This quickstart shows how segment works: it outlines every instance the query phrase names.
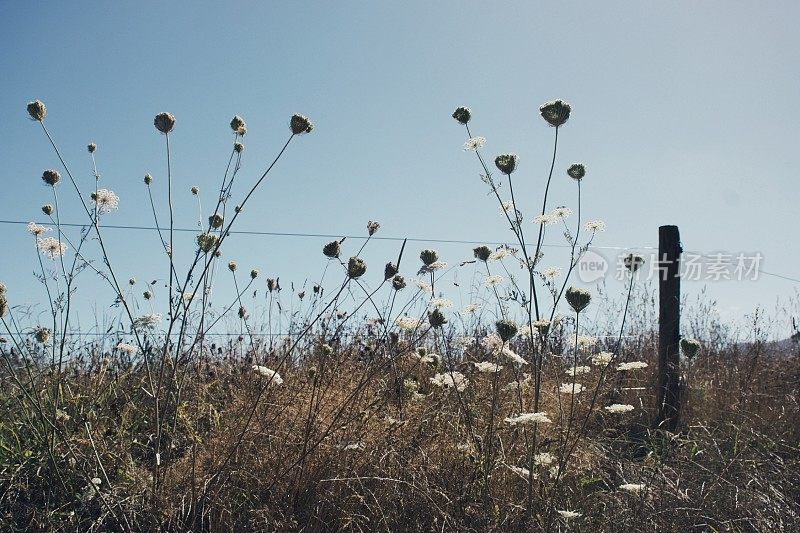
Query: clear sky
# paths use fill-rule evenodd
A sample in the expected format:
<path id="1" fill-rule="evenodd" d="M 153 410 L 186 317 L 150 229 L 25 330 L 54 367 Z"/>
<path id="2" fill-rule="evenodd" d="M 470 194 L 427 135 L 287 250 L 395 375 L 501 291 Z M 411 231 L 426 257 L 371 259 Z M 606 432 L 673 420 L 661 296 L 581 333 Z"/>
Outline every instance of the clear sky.
<path id="1" fill-rule="evenodd" d="M 88 191 L 93 184 L 85 144 L 96 141 L 101 184 L 120 194 L 120 210 L 104 219 L 110 224 L 152 225 L 142 175 L 152 173 L 162 207 L 165 190 L 164 140 L 151 125 L 155 113 L 168 110 L 178 118 L 172 141 L 179 226 L 196 225 L 197 207 L 189 187 L 199 185 L 206 208 L 212 201 L 231 148 L 230 117 L 239 113 L 248 123 L 241 187 L 257 178 L 286 139 L 290 114 L 303 112 L 317 124 L 313 133 L 296 140 L 247 209 L 238 229 L 362 236 L 368 219 L 382 223 L 379 235 L 497 242 L 510 238 L 496 207 L 487 196 L 473 156 L 463 151 L 464 130 L 449 116 L 458 104 L 473 108 L 472 133 L 487 137 L 487 156 L 512 150 L 521 156 L 515 186 L 530 226 L 546 178 L 553 133 L 537 115 L 540 103 L 560 97 L 574 106 L 571 120 L 562 130 L 551 206 L 575 204 L 574 185 L 564 172 L 570 162 L 585 162 L 584 215 L 608 223 L 597 245 L 627 247 L 656 246 L 659 224 L 678 224 L 687 251 L 762 254 L 765 271 L 800 279 L 794 219 L 798 203 L 796 159 L 800 125 L 800 38 L 797 33 L 800 5 L 794 1 L 693 0 L 665 2 L 448 2 L 4 2 L 0 4 L 0 181 L 0 220 L 42 220 L 38 207 L 52 199 L 40 179 L 42 170 L 59 164 L 38 127 L 28 119 L 24 104 L 37 97 L 48 105 L 47 124 Z M 286 282 L 317 278 L 324 265 L 322 238 L 234 237 L 224 255 Z M 685 291 L 693 295 L 706 286 L 726 316 L 740 318 L 760 305 L 772 310 L 777 300 L 796 294 L 799 283 L 764 275 L 760 281 L 686 282 Z M 42 292 L 32 275 L 37 262 L 24 226 L 0 225 L 0 279 L 8 284 L 15 301 L 41 301 Z M 158 243 L 154 233 L 108 230 L 112 255 L 123 277 L 164 278 L 166 267 L 153 265 Z M 383 242 L 365 254 L 375 276 L 388 258 L 397 255 L 398 242 Z M 111 297 L 86 273 L 79 291 L 102 312 Z M 437 245 L 446 261 L 454 264 L 471 257 L 470 245 Z M 68 188 L 63 187 L 66 221 L 83 221 Z M 189 234 L 177 247 L 178 256 L 192 247 Z M 408 250 L 414 267 L 421 244 L 411 243 Z"/>

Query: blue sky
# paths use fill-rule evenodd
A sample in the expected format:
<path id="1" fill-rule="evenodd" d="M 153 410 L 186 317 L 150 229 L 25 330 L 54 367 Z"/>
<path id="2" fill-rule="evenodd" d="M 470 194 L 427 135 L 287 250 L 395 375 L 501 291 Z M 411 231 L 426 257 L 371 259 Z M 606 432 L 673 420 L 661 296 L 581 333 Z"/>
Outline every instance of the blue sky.
<path id="1" fill-rule="evenodd" d="M 609 227 L 595 242 L 607 246 L 656 246 L 659 224 L 679 225 L 685 248 L 702 252 L 761 252 L 764 270 L 800 279 L 793 221 L 798 199 L 795 157 L 800 128 L 800 41 L 795 28 L 800 9 L 796 2 L 717 1 L 655 2 L 237 2 L 1 3 L 0 8 L 0 125 L 1 220 L 41 220 L 39 206 L 50 199 L 38 176 L 58 163 L 40 131 L 25 113 L 25 103 L 38 97 L 48 105 L 47 124 L 87 191 L 93 184 L 85 144 L 96 141 L 101 184 L 120 194 L 120 210 L 106 218 L 108 224 L 152 225 L 142 175 L 151 173 L 163 200 L 165 179 L 164 141 L 151 125 L 155 113 L 168 110 L 178 118 L 172 141 L 178 226 L 193 227 L 198 211 L 189 187 L 199 185 L 206 207 L 212 200 L 231 147 L 230 118 L 239 113 L 248 123 L 241 183 L 253 183 L 287 137 L 290 114 L 303 112 L 317 124 L 313 133 L 296 140 L 250 205 L 238 229 L 361 235 L 368 219 L 381 222 L 381 235 L 499 242 L 510 238 L 479 177 L 475 159 L 461 149 L 465 133 L 449 116 L 458 104 L 473 108 L 472 133 L 487 137 L 487 156 L 512 150 L 521 156 L 515 187 L 528 220 L 535 214 L 547 172 L 553 132 L 537 115 L 540 103 L 560 97 L 573 105 L 573 117 L 561 132 L 552 204 L 574 206 L 574 185 L 563 172 L 570 163 L 581 160 L 589 169 L 583 185 L 585 217 L 603 219 Z M 318 278 L 325 262 L 319 251 L 326 238 L 234 237 L 224 255 L 286 281 Z M 686 282 L 684 291 L 694 295 L 706 285 L 726 316 L 736 318 L 796 293 L 798 283 L 764 275 L 760 281 Z M 22 226 L 2 225 L 0 278 L 27 301 L 41 301 L 41 289 L 32 275 L 37 259 Z M 154 233 L 109 231 L 111 252 L 122 277 L 155 278 L 166 268 L 152 264 L 157 242 Z M 86 274 L 80 296 L 103 312 L 111 296 Z M 396 241 L 372 245 L 365 256 L 377 277 L 379 266 L 398 252 Z M 439 245 L 443 259 L 453 264 L 470 257 L 470 245 Z M 61 218 L 81 222 L 68 188 L 61 191 L 70 201 Z M 176 250 L 191 251 L 191 235 Z M 424 245 L 411 242 L 410 258 Z"/>

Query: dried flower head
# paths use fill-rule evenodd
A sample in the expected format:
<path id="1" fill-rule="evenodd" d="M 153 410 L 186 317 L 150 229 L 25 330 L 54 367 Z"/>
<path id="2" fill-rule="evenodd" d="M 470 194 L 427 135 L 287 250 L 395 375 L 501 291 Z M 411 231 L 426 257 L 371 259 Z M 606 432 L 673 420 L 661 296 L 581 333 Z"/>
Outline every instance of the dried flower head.
<path id="1" fill-rule="evenodd" d="M 557 267 L 547 267 L 542 272 L 542 276 L 548 280 L 552 280 L 559 276 L 561 272 L 561 269 Z"/>
<path id="2" fill-rule="evenodd" d="M 250 274 L 251 279 L 255 280 L 258 276 L 259 274 L 259 270 L 257 269 L 251 269 Z"/>
<path id="3" fill-rule="evenodd" d="M 350 279 L 356 279 L 364 275 L 367 269 L 367 265 L 364 260 L 358 257 L 351 257 L 348 262 L 347 269 L 347 274 Z"/>
<path id="4" fill-rule="evenodd" d="M 515 171 L 518 163 L 518 155 L 511 153 L 498 155 L 495 159 L 495 164 L 498 169 L 504 174 L 509 175 Z"/>
<path id="5" fill-rule="evenodd" d="M 196 241 L 200 250 L 205 253 L 209 253 L 213 251 L 219 241 L 219 237 L 215 235 L 208 233 L 201 233 L 196 236 Z"/>
<path id="6" fill-rule="evenodd" d="M 243 135 L 242 131 L 245 131 L 246 127 L 245 121 L 239 116 L 235 115 L 232 119 L 230 123 L 231 128 L 236 134 Z"/>
<path id="7" fill-rule="evenodd" d="M 392 284 L 392 286 L 395 291 L 398 291 L 403 289 L 406 287 L 406 283 L 404 277 L 398 274 L 393 277 Z"/>
<path id="8" fill-rule="evenodd" d="M 484 279 L 484 283 L 488 286 L 493 287 L 498 285 L 502 283 L 504 279 L 503 276 L 499 275 L 489 275 L 491 276 L 488 276 Z"/>
<path id="9" fill-rule="evenodd" d="M 637 254 L 628 254 L 623 260 L 625 266 L 628 270 L 632 272 L 636 272 L 640 267 L 644 265 L 645 261 L 643 257 Z"/>
<path id="10" fill-rule="evenodd" d="M 439 373 L 430 378 L 431 383 L 444 389 L 454 389 L 460 392 L 465 390 L 469 382 L 465 375 L 459 372 L 448 372 L 443 374 Z"/>
<path id="11" fill-rule="evenodd" d="M 432 298 L 429 302 L 429 307 L 432 308 L 440 308 L 438 309 L 452 308 L 454 303 L 450 300 L 445 298 Z"/>
<path id="12" fill-rule="evenodd" d="M 27 111 L 32 119 L 41 122 L 43 121 L 47 113 L 45 104 L 39 100 L 35 100 L 27 104 Z"/>
<path id="13" fill-rule="evenodd" d="M 137 282 L 137 280 L 135 277 L 131 277 L 128 282 L 130 286 L 134 286 Z"/>
<path id="14" fill-rule="evenodd" d="M 107 214 L 118 208 L 119 202 L 119 198 L 113 191 L 106 189 L 98 189 L 97 191 L 91 193 L 91 200 L 94 202 L 98 212 L 102 214 Z"/>
<path id="15" fill-rule="evenodd" d="M 306 117 L 300 114 L 294 114 L 290 120 L 290 129 L 294 135 L 309 133 L 313 130 L 314 126 L 312 122 Z"/>
<path id="16" fill-rule="evenodd" d="M 510 425 L 527 425 L 543 423 L 550 423 L 553 421 L 548 417 L 546 412 L 532 412 L 528 413 L 522 413 L 516 416 L 508 417 L 503 420 Z"/>
<path id="17" fill-rule="evenodd" d="M 490 248 L 484 245 L 482 245 L 473 249 L 473 253 L 475 258 L 479 260 L 484 262 L 488 261 L 492 253 Z"/>
<path id="18" fill-rule="evenodd" d="M 596 366 L 604 366 L 610 364 L 614 357 L 614 354 L 610 352 L 601 352 L 591 357 L 591 363 Z"/>
<path id="19" fill-rule="evenodd" d="M 48 169 L 43 172 L 42 179 L 44 183 L 51 186 L 55 186 L 60 180 L 60 173 L 53 169 Z"/>
<path id="20" fill-rule="evenodd" d="M 341 252 L 341 241 L 335 240 L 326 244 L 323 248 L 323 254 L 327 257 L 332 259 L 334 258 L 338 258 Z"/>
<path id="21" fill-rule="evenodd" d="M 577 163 L 573 164 L 568 168 L 567 173 L 571 178 L 578 181 L 582 180 L 585 175 L 585 168 L 583 164 Z"/>
<path id="22" fill-rule="evenodd" d="M 235 261 L 231 261 L 228 263 L 228 267 L 229 271 L 234 272 L 235 272 L 237 268 L 237 264 Z"/>
<path id="23" fill-rule="evenodd" d="M 697 356 L 702 346 L 698 340 L 690 338 L 682 338 L 680 342 L 680 346 L 683 353 L 690 360 Z"/>
<path id="24" fill-rule="evenodd" d="M 567 103 L 560 100 L 554 100 L 556 101 L 545 102 L 540 108 L 540 114 L 551 126 L 558 127 L 566 123 L 570 116 L 571 110 L 571 106 Z"/>
<path id="25" fill-rule="evenodd" d="M 145 290 L 143 293 L 143 297 L 145 300 L 149 300 L 151 299 L 153 295 L 152 291 L 148 290 Z"/>
<path id="26" fill-rule="evenodd" d="M 39 343 L 46 344 L 51 336 L 51 330 L 47 328 L 43 327 L 39 327 L 34 331 L 34 335 L 36 339 Z"/>
<path id="27" fill-rule="evenodd" d="M 557 512 L 562 518 L 569 519 L 574 518 L 578 518 L 582 516 L 582 513 L 577 512 L 569 510 L 557 510 Z"/>
<path id="28" fill-rule="evenodd" d="M 518 327 L 516 323 L 510 320 L 504 320 L 498 320 L 495 324 L 495 328 L 497 333 L 504 342 L 508 341 L 516 335 L 518 331 Z"/>
<path id="29" fill-rule="evenodd" d="M 480 362 L 474 362 L 473 364 L 477 371 L 484 373 L 491 373 L 500 372 L 503 368 L 503 366 L 496 363 L 485 361 Z"/>
<path id="30" fill-rule="evenodd" d="M 387 262 L 384 269 L 384 281 L 394 277 L 398 272 L 398 266 L 391 262 Z"/>
<path id="31" fill-rule="evenodd" d="M 96 151 L 97 147 L 98 146 L 94 143 L 90 143 L 87 145 L 87 149 L 89 153 L 93 153 Z"/>
<path id="32" fill-rule="evenodd" d="M 453 112 L 452 117 L 460 123 L 464 125 L 468 124 L 471 118 L 471 110 L 467 107 L 459 107 Z"/>
<path id="33" fill-rule="evenodd" d="M 573 287 L 569 287 L 566 292 L 565 297 L 568 303 L 577 314 L 588 306 L 591 301 L 591 293 L 584 289 Z"/>
<path id="34" fill-rule="evenodd" d="M 144 183 L 148 186 L 152 184 L 153 178 L 150 174 L 146 174 L 144 177 Z"/>
<path id="35" fill-rule="evenodd" d="M 155 116 L 154 121 L 154 125 L 158 131 L 164 134 L 170 133 L 173 129 L 176 121 L 175 116 L 170 113 L 165 112 L 161 112 Z"/>
<path id="36" fill-rule="evenodd" d="M 428 266 L 432 264 L 438 260 L 438 253 L 434 250 L 430 249 L 426 249 L 421 251 L 420 255 L 420 259 L 424 265 Z"/>
<path id="37" fill-rule="evenodd" d="M 244 147 L 243 143 L 239 142 L 235 142 L 234 145 L 234 150 L 235 152 L 240 154 L 244 151 Z"/>
<path id="38" fill-rule="evenodd" d="M 445 316 L 439 308 L 436 308 L 428 313 L 428 320 L 431 326 L 435 328 L 439 328 L 448 322 L 447 318 Z"/>
<path id="39" fill-rule="evenodd" d="M 137 347 L 133 345 L 128 343 L 120 342 L 116 347 L 117 350 L 128 355 L 134 355 L 137 351 Z"/>
<path id="40" fill-rule="evenodd" d="M 219 213 L 215 213 L 209 217 L 209 226 L 215 229 L 219 229 L 224 223 L 224 219 L 223 215 Z"/>
<path id="41" fill-rule="evenodd" d="M 240 306 L 238 311 L 238 315 L 240 319 L 245 319 L 248 315 L 248 313 L 245 307 L 244 306 Z"/>
<path id="42" fill-rule="evenodd" d="M 8 302 L 7 298 L 4 293 L 0 295 L 0 318 L 5 317 L 8 311 Z"/>
<path id="43" fill-rule="evenodd" d="M 273 278 L 268 278 L 267 281 L 267 288 L 269 292 L 273 292 L 277 289 L 278 290 L 280 289 L 279 285 L 278 280 L 277 280 Z"/>
<path id="44" fill-rule="evenodd" d="M 192 195 L 197 196 L 199 193 L 199 187 L 197 186 L 192 186 L 190 190 Z"/>
<path id="45" fill-rule="evenodd" d="M 367 225 L 367 229 L 368 233 L 369 236 L 373 236 L 378 230 L 380 228 L 380 224 L 378 222 L 372 221 L 370 220 Z"/>
<path id="46" fill-rule="evenodd" d="M 54 210 L 53 206 L 50 204 L 46 204 L 41 207 L 42 212 L 46 215 L 49 216 L 53 214 Z"/>

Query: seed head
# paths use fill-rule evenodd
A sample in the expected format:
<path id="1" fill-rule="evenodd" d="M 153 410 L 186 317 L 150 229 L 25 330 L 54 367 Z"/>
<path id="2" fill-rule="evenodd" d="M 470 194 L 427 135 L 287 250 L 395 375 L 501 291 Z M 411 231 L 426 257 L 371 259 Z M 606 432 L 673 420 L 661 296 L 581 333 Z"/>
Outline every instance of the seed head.
<path id="1" fill-rule="evenodd" d="M 170 133 L 173 129 L 176 121 L 175 116 L 170 113 L 163 112 L 156 115 L 154 119 L 154 125 L 158 131 L 164 134 Z"/>
<path id="2" fill-rule="evenodd" d="M 491 249 L 484 245 L 482 245 L 473 249 L 474 257 L 479 260 L 483 262 L 487 262 L 491 254 Z"/>
<path id="3" fill-rule="evenodd" d="M 566 292 L 565 296 L 568 303 L 576 313 L 578 313 L 587 307 L 591 301 L 591 293 L 584 289 L 573 287 L 569 287 Z"/>
<path id="4" fill-rule="evenodd" d="M 246 130 L 246 125 L 243 119 L 239 115 L 235 115 L 230 122 L 230 126 L 234 133 L 241 135 L 244 135 L 244 131 Z"/>
<path id="5" fill-rule="evenodd" d="M 644 265 L 645 261 L 643 257 L 639 255 L 635 254 L 630 254 L 625 257 L 623 261 L 626 268 L 632 272 L 636 272 L 640 267 Z"/>
<path id="6" fill-rule="evenodd" d="M 200 250 L 205 253 L 212 252 L 216 245 L 219 239 L 216 235 L 213 235 L 209 233 L 201 233 L 197 235 L 196 241 Z"/>
<path id="7" fill-rule="evenodd" d="M 54 211 L 54 210 L 53 206 L 49 204 L 44 204 L 41 209 L 44 214 L 50 216 Z"/>
<path id="8" fill-rule="evenodd" d="M 511 153 L 506 154 L 502 154 L 496 157 L 495 162 L 496 167 L 504 174 L 509 175 L 514 172 L 517 166 L 518 160 L 518 155 Z"/>
<path id="9" fill-rule="evenodd" d="M 272 278 L 268 278 L 267 281 L 267 288 L 269 292 L 274 292 L 277 288 L 278 290 L 280 289 L 279 285 L 278 280 Z"/>
<path id="10" fill-rule="evenodd" d="M 192 186 L 190 190 L 192 194 L 192 195 L 197 196 L 199 193 L 199 187 L 197 186 Z"/>
<path id="11" fill-rule="evenodd" d="M 430 249 L 426 249 L 421 251 L 420 258 L 424 265 L 429 266 L 438 260 L 438 253 L 434 250 Z"/>
<path id="12" fill-rule="evenodd" d="M 290 128 L 293 134 L 298 135 L 302 134 L 309 133 L 313 130 L 314 126 L 312 122 L 306 117 L 300 114 L 294 114 L 290 120 Z"/>
<path id="13" fill-rule="evenodd" d="M 234 151 L 237 153 L 241 154 L 244 150 L 244 146 L 241 142 L 238 142 L 234 143 Z"/>
<path id="14" fill-rule="evenodd" d="M 406 287 L 406 283 L 404 277 L 398 274 L 393 277 L 392 284 L 393 289 L 397 291 L 401 290 Z"/>
<path id="15" fill-rule="evenodd" d="M 547 102 L 540 107 L 540 111 L 541 115 L 551 126 L 556 127 L 563 125 L 569 119 L 571 111 L 571 106 L 567 103 L 560 100 Z"/>
<path id="16" fill-rule="evenodd" d="M 369 221 L 367 225 L 368 234 L 369 236 L 373 236 L 378 230 L 380 228 L 380 224 L 378 222 L 370 221 Z"/>
<path id="17" fill-rule="evenodd" d="M 47 185 L 54 186 L 60 181 L 60 174 L 57 170 L 49 169 L 43 172 L 42 179 Z"/>
<path id="18" fill-rule="evenodd" d="M 698 340 L 689 338 L 683 338 L 680 343 L 681 349 L 686 357 L 691 360 L 698 354 L 701 347 L 701 343 Z"/>
<path id="19" fill-rule="evenodd" d="M 36 339 L 39 343 L 46 344 L 50 338 L 51 334 L 51 329 L 40 327 L 35 330 L 34 335 Z"/>
<path id="20" fill-rule="evenodd" d="M 31 118 L 32 119 L 41 122 L 43 121 L 47 113 L 45 104 L 39 100 L 35 100 L 27 104 L 27 110 Z"/>
<path id="21" fill-rule="evenodd" d="M 439 328 L 448 322 L 447 319 L 440 309 L 437 307 L 428 313 L 428 320 L 431 326 L 435 328 Z"/>
<path id="22" fill-rule="evenodd" d="M 359 257 L 351 257 L 348 262 L 347 271 L 348 277 L 352 279 L 356 279 L 360 277 L 366 273 L 367 267 L 366 263 Z"/>
<path id="23" fill-rule="evenodd" d="M 89 153 L 93 153 L 96 151 L 97 145 L 94 143 L 90 143 L 87 145 L 87 149 Z"/>
<path id="24" fill-rule="evenodd" d="M 326 244 L 323 248 L 323 254 L 327 257 L 332 259 L 334 258 L 338 258 L 341 252 L 341 241 L 335 240 Z"/>
<path id="25" fill-rule="evenodd" d="M 251 279 L 255 280 L 258 276 L 259 274 L 259 270 L 255 269 L 252 269 L 250 273 L 250 275 Z"/>
<path id="26" fill-rule="evenodd" d="M 143 292 L 143 296 L 145 300 L 149 300 L 152 298 L 153 294 L 150 290 L 146 290 Z"/>
<path id="27" fill-rule="evenodd" d="M 137 282 L 136 278 L 135 277 L 131 277 L 129 280 L 129 284 L 130 286 L 134 286 Z"/>
<path id="28" fill-rule="evenodd" d="M 395 276 L 398 272 L 398 267 L 394 264 L 392 262 L 388 262 L 385 266 L 384 273 L 384 279 L 387 280 Z"/>
<path id="29" fill-rule="evenodd" d="M 452 117 L 460 123 L 466 125 L 470 121 L 471 117 L 471 110 L 466 107 L 459 107 L 453 112 Z"/>
<path id="30" fill-rule="evenodd" d="M 6 297 L 5 294 L 0 294 L 0 318 L 4 317 L 7 314 L 8 310 L 8 302 Z"/>
<path id="31" fill-rule="evenodd" d="M 0 283 L 0 296 L 4 296 L 5 295 L 7 291 L 7 287 L 4 283 Z"/>
<path id="32" fill-rule="evenodd" d="M 216 229 L 221 228 L 224 222 L 224 218 L 222 214 L 216 213 L 209 217 L 209 224 L 212 228 Z"/>
<path id="33" fill-rule="evenodd" d="M 150 174 L 146 174 L 144 177 L 144 183 L 148 186 L 152 184 L 153 178 Z"/>
<path id="34" fill-rule="evenodd" d="M 235 272 L 237 268 L 237 263 L 234 261 L 230 261 L 228 264 L 228 268 L 231 272 Z"/>
<path id="35" fill-rule="evenodd" d="M 518 331 L 518 327 L 515 322 L 508 320 L 500 320 L 495 323 L 496 332 L 499 336 L 504 342 L 508 341 L 516 335 Z"/>
<path id="36" fill-rule="evenodd" d="M 238 311 L 238 315 L 240 319 L 244 319 L 247 315 L 248 314 L 246 309 L 244 306 L 240 306 Z"/>
<path id="37" fill-rule="evenodd" d="M 583 164 L 579 163 L 575 163 L 570 166 L 567 171 L 567 174 L 572 178 L 579 181 L 585 176 L 585 168 Z"/>

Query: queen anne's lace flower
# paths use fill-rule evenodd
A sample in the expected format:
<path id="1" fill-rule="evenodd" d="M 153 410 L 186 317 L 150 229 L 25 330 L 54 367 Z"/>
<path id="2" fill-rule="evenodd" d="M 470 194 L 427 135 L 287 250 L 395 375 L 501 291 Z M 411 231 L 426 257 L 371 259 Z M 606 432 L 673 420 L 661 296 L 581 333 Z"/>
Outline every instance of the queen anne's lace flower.
<path id="1" fill-rule="evenodd" d="M 566 370 L 566 374 L 572 377 L 583 374 L 591 373 L 591 368 L 588 366 L 576 366 L 570 368 Z"/>
<path id="2" fill-rule="evenodd" d="M 617 414 L 623 414 L 634 410 L 634 406 L 627 404 L 613 404 L 604 408 L 604 409 L 610 413 Z"/>
<path id="3" fill-rule="evenodd" d="M 631 362 L 621 363 L 617 366 L 617 370 L 622 371 L 634 370 L 646 368 L 649 365 L 645 362 L 639 361 L 635 361 Z"/>
<path id="4" fill-rule="evenodd" d="M 48 237 L 46 238 L 41 238 L 37 239 L 37 246 L 41 253 L 47 256 L 51 259 L 55 259 L 64 255 L 69 247 L 56 238 Z"/>
<path id="5" fill-rule="evenodd" d="M 407 316 L 401 316 L 396 319 L 395 323 L 400 329 L 407 330 L 416 330 L 421 326 L 422 322 L 415 318 Z"/>
<path id="6" fill-rule="evenodd" d="M 445 389 L 450 388 L 455 388 L 458 392 L 464 391 L 468 384 L 468 378 L 459 372 L 449 372 L 442 374 L 436 374 L 434 377 L 430 378 L 430 382 L 435 385 Z"/>
<path id="7" fill-rule="evenodd" d="M 480 149 L 485 145 L 486 141 L 485 137 L 474 137 L 467 140 L 464 144 L 464 151 L 476 151 Z"/>
<path id="8" fill-rule="evenodd" d="M 445 308 L 449 308 L 453 307 L 453 303 L 451 300 L 444 298 L 432 298 L 429 303 L 429 307 L 442 309 Z"/>
<path id="9" fill-rule="evenodd" d="M 283 380 L 279 373 L 265 366 L 253 365 L 252 368 L 253 371 L 260 376 L 265 378 L 269 378 L 271 384 L 279 385 L 283 383 Z"/>
<path id="10" fill-rule="evenodd" d="M 92 199 L 96 206 L 99 213 L 104 214 L 110 213 L 113 210 L 117 210 L 119 203 L 119 198 L 113 191 L 106 189 L 98 189 L 96 192 L 92 193 Z"/>
<path id="11" fill-rule="evenodd" d="M 601 232 L 605 231 L 607 225 L 601 220 L 593 220 L 595 221 L 590 221 L 585 224 L 584 227 L 587 231 L 594 233 Z"/>
<path id="12" fill-rule="evenodd" d="M 476 368 L 479 372 L 488 373 L 498 372 L 502 370 L 504 366 L 486 361 L 481 362 L 477 362 L 473 363 Z"/>
<path id="13" fill-rule="evenodd" d="M 533 412 L 529 413 L 522 413 L 516 416 L 508 417 L 503 420 L 510 425 L 527 425 L 541 423 L 550 423 L 552 422 L 545 412 Z"/>
<path id="14" fill-rule="evenodd" d="M 614 354 L 609 352 L 601 352 L 591 357 L 591 361 L 592 365 L 599 366 L 604 366 L 610 363 L 614 359 Z"/>
<path id="15" fill-rule="evenodd" d="M 121 342 L 117 345 L 116 349 L 120 351 L 127 354 L 131 355 L 136 354 L 137 350 L 136 346 L 126 343 Z"/>
<path id="16" fill-rule="evenodd" d="M 645 488 L 645 484 L 628 483 L 620 485 L 620 489 L 625 491 L 637 494 L 641 492 Z"/>
<path id="17" fill-rule="evenodd" d="M 484 283 L 488 286 L 493 287 L 498 285 L 502 283 L 504 279 L 502 276 L 498 275 L 489 275 L 491 276 L 487 276 L 484 280 Z"/>
<path id="18" fill-rule="evenodd" d="M 559 387 L 559 392 L 563 394 L 578 394 L 584 391 L 585 387 L 579 383 L 564 383 Z"/>
<path id="19" fill-rule="evenodd" d="M 42 225 L 39 225 L 33 222 L 29 222 L 27 226 L 27 230 L 33 235 L 38 236 L 42 234 L 47 231 L 50 231 L 50 229 Z"/>

